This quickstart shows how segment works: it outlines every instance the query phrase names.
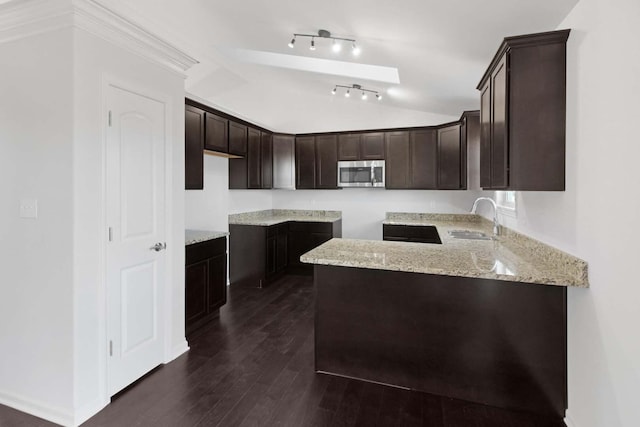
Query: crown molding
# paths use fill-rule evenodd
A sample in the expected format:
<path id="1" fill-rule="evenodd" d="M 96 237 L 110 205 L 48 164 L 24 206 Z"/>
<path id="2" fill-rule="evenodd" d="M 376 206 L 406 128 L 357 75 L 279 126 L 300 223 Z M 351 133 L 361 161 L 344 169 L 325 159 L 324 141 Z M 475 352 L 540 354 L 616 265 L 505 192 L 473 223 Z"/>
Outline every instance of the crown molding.
<path id="1" fill-rule="evenodd" d="M 124 48 L 136 54 L 182 74 L 198 62 L 197 60 L 173 45 L 96 0 L 14 0 L 0 6 L 0 44 L 66 28 L 77 28 Z"/>

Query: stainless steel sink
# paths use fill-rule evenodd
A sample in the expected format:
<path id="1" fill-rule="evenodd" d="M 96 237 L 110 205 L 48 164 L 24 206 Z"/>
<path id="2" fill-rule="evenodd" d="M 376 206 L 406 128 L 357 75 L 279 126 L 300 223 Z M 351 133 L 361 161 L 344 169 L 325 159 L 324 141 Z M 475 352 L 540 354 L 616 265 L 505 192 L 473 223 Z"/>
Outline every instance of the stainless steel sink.
<path id="1" fill-rule="evenodd" d="M 451 237 L 459 239 L 478 240 L 491 240 L 494 238 L 491 236 L 489 236 L 482 232 L 477 231 L 463 230 L 451 230 L 448 232 Z"/>

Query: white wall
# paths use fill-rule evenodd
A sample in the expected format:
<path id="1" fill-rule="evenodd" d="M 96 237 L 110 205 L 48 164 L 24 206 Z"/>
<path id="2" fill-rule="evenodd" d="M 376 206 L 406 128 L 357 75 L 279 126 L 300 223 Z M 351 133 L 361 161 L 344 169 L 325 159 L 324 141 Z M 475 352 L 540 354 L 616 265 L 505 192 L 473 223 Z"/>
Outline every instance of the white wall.
<path id="1" fill-rule="evenodd" d="M 73 256 L 74 219 L 73 202 L 72 53 L 72 34 L 70 30 L 62 30 L 0 45 L 0 222 L 0 400 L 19 408 L 31 405 L 43 406 L 62 420 L 73 407 Z M 21 198 L 38 199 L 38 219 L 19 219 L 19 202 Z"/>
<path id="2" fill-rule="evenodd" d="M 104 309 L 103 254 L 105 233 L 101 233 L 104 209 L 102 181 L 103 167 L 102 137 L 106 114 L 103 104 L 103 78 L 110 79 L 149 96 L 158 97 L 167 102 L 168 126 L 166 160 L 169 166 L 167 180 L 167 202 L 169 209 L 167 218 L 166 251 L 170 305 L 166 325 L 170 332 L 170 338 L 166 345 L 166 361 L 187 349 L 184 333 L 184 98 L 184 80 L 182 76 L 157 65 L 82 30 L 74 30 L 74 174 L 74 201 L 75 349 L 75 413 L 80 419 L 94 413 L 108 402 L 104 392 L 104 367 L 106 351 L 106 338 L 102 334 L 105 326 L 98 314 Z"/>
<path id="3" fill-rule="evenodd" d="M 518 194 L 518 219 L 506 221 L 510 226 L 576 255 L 589 263 L 590 289 L 568 289 L 568 369 L 569 425 L 579 427 L 630 427 L 640 425 L 640 342 L 638 330 L 640 323 L 640 287 L 638 283 L 638 250 L 640 239 L 637 165 L 640 153 L 637 124 L 640 113 L 640 59 L 635 44 L 640 38 L 640 3 L 636 0 L 581 0 L 559 27 L 573 29 L 568 41 L 567 93 L 567 190 L 559 193 L 523 192 Z"/>
<path id="4" fill-rule="evenodd" d="M 293 191 L 279 190 L 274 191 L 274 208 L 286 209 L 342 210 L 342 229 L 344 238 L 382 240 L 382 222 L 387 211 L 407 212 L 468 213 L 475 199 L 475 192 L 469 191 L 390 190 L 380 189 L 362 189 L 355 188 L 338 190 L 297 190 Z"/>
<path id="5" fill-rule="evenodd" d="M 204 190 L 191 190 L 185 191 L 185 202 L 184 206 L 185 218 L 185 225 L 187 229 L 200 229 L 205 230 L 228 231 L 228 214 L 268 209 L 272 209 L 272 192 L 268 190 L 228 190 L 228 159 L 211 155 L 204 155 Z"/>

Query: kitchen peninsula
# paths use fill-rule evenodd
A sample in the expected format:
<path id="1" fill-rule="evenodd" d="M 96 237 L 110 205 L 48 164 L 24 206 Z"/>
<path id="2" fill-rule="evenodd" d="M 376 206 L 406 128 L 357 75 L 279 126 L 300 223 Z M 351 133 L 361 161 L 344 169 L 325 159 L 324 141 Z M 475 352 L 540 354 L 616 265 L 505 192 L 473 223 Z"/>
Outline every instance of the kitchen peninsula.
<path id="1" fill-rule="evenodd" d="M 315 265 L 316 308 L 315 339 L 316 371 L 381 383 L 497 406 L 563 417 L 567 407 L 566 388 L 566 286 L 588 287 L 586 263 L 576 258 L 508 229 L 495 238 L 486 240 L 456 239 L 448 231 L 459 230 L 479 231 L 491 236 L 492 223 L 476 215 L 403 214 L 389 213 L 383 224 L 412 227 L 435 226 L 443 244 L 334 239 L 303 255 L 301 261 Z"/>

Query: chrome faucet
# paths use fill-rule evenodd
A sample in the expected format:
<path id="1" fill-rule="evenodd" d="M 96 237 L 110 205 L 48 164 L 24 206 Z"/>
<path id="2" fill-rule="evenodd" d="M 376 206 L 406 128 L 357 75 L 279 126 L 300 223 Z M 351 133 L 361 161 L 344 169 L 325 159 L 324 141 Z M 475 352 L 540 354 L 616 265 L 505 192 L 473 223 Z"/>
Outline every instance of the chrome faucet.
<path id="1" fill-rule="evenodd" d="M 493 224 L 493 235 L 496 236 L 500 235 L 500 226 L 498 222 L 498 215 L 497 206 L 496 202 L 492 199 L 487 197 L 481 197 L 476 199 L 471 210 L 471 214 L 476 214 L 477 207 L 480 201 L 489 201 L 492 206 L 494 211 Z"/>

